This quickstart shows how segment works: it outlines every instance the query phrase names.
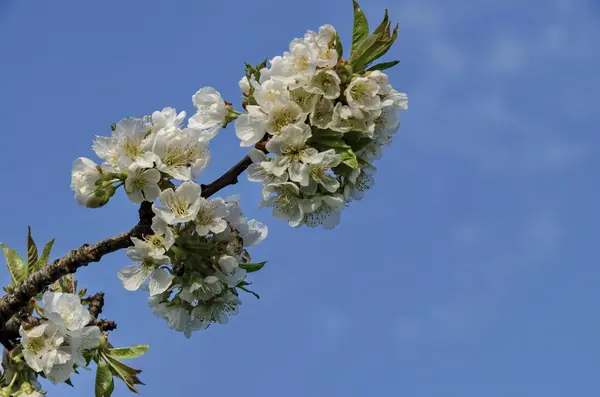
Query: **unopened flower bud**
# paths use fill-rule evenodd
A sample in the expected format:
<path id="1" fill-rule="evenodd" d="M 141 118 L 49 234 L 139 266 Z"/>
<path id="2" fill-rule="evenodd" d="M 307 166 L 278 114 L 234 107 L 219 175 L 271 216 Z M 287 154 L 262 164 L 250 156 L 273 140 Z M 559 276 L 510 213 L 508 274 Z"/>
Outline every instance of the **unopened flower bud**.
<path id="1" fill-rule="evenodd" d="M 89 208 L 99 208 L 107 204 L 111 196 L 107 192 L 107 190 L 102 189 L 98 189 L 92 194 L 91 194 L 86 202 L 86 206 Z M 114 190 L 113 193 L 114 195 Z"/>
<path id="2" fill-rule="evenodd" d="M 351 80 L 353 72 L 353 69 L 349 62 L 345 61 L 339 63 L 336 67 L 336 71 L 343 85 L 348 84 Z"/>

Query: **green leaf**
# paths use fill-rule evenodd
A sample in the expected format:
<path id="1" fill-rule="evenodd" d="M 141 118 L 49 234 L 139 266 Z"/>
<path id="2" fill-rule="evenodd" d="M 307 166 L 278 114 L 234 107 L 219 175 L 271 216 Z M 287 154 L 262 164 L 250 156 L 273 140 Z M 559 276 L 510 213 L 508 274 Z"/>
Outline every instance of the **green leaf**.
<path id="1" fill-rule="evenodd" d="M 371 63 L 380 58 L 387 53 L 393 44 L 394 44 L 398 37 L 399 24 L 397 24 L 391 36 L 388 40 L 387 43 L 377 50 L 373 55 L 367 62 L 365 66 Z"/>
<path id="2" fill-rule="evenodd" d="M 363 42 L 369 35 L 369 28 L 367 19 L 364 13 L 360 7 L 356 0 L 353 0 L 354 10 L 353 40 L 352 41 L 351 58 L 354 58 L 356 52 Z"/>
<path id="3" fill-rule="evenodd" d="M 135 393 L 139 394 L 139 391 L 135 387 L 135 385 L 144 385 L 136 376 L 143 371 L 141 371 L 128 366 L 118 360 L 104 354 L 103 353 L 103 358 L 110 367 L 112 373 L 124 381 L 129 390 Z"/>
<path id="4" fill-rule="evenodd" d="M 326 129 L 326 130 L 313 127 L 312 130 L 312 135 L 313 139 L 336 139 L 344 137 L 344 133 L 336 131 L 330 129 Z"/>
<path id="5" fill-rule="evenodd" d="M 333 168 L 333 172 L 337 175 L 346 177 L 350 176 L 353 171 L 353 168 L 352 168 L 347 165 L 343 163 L 340 163 L 337 167 Z"/>
<path id="6" fill-rule="evenodd" d="M 358 71 L 364 68 L 369 63 L 368 60 L 384 46 L 385 46 L 390 38 L 390 24 L 387 9 L 383 19 L 375 30 L 369 37 L 364 39 L 360 45 L 352 55 L 351 59 L 352 65 Z"/>
<path id="7" fill-rule="evenodd" d="M 368 136 L 361 132 L 355 131 L 351 131 L 347 133 L 344 137 L 346 141 L 355 153 L 362 149 L 372 142 L 372 139 L 368 137 Z"/>
<path id="8" fill-rule="evenodd" d="M 10 273 L 12 278 L 15 285 L 19 285 L 26 278 L 28 274 L 28 269 L 26 264 L 22 257 L 14 250 L 8 247 L 2 243 L 0 243 L 0 247 L 1 247 L 5 256 L 7 267 Z"/>
<path id="9" fill-rule="evenodd" d="M 384 33 L 377 35 L 373 34 L 366 39 L 364 46 L 359 49 L 359 55 L 351 61 L 353 67 L 355 71 L 360 72 L 369 64 L 375 59 L 375 55 L 380 52 L 383 48 L 387 46 L 390 39 L 389 36 Z"/>
<path id="10" fill-rule="evenodd" d="M 150 345 L 135 345 L 135 346 L 124 348 L 113 348 L 108 350 L 111 357 L 119 359 L 134 359 L 139 357 L 146 353 Z"/>
<path id="11" fill-rule="evenodd" d="M 346 164 L 348 166 L 353 169 L 357 169 L 359 167 L 358 160 L 354 152 L 350 149 L 339 153 L 342 163 Z"/>
<path id="12" fill-rule="evenodd" d="M 336 33 L 336 39 L 335 37 L 336 43 L 336 50 L 339 56 L 339 58 L 343 58 L 344 51 L 343 46 L 343 44 L 339 35 L 339 34 Z"/>
<path id="13" fill-rule="evenodd" d="M 31 229 L 28 225 L 27 249 L 28 257 L 28 266 L 30 273 L 34 267 L 35 269 L 35 265 L 38 260 L 38 250 L 36 245 L 32 237 L 31 233 Z"/>
<path id="14" fill-rule="evenodd" d="M 260 296 L 256 293 L 241 286 L 239 286 L 237 287 L 244 291 L 253 295 L 258 299 L 260 299 Z"/>
<path id="15" fill-rule="evenodd" d="M 395 66 L 401 62 L 399 60 L 395 60 L 397 61 L 387 62 L 381 63 L 373 66 L 366 70 L 369 71 L 373 71 L 377 70 L 381 71 L 386 70 Z"/>
<path id="16" fill-rule="evenodd" d="M 265 261 L 266 262 L 255 263 L 239 264 L 239 267 L 245 270 L 249 273 L 255 272 L 261 270 L 267 262 Z"/>
<path id="17" fill-rule="evenodd" d="M 318 138 L 316 139 L 311 139 L 311 145 L 313 145 L 319 149 L 325 150 L 330 149 L 346 149 L 351 148 L 343 140 L 335 138 L 328 139 L 326 138 Z"/>
<path id="18" fill-rule="evenodd" d="M 378 27 L 374 30 L 373 34 L 375 35 L 379 35 L 387 31 L 388 33 L 390 27 L 389 16 L 387 8 L 385 11 L 384 17 L 382 21 Z M 388 34 L 389 37 L 389 32 Z"/>
<path id="19" fill-rule="evenodd" d="M 95 397 L 110 397 L 114 388 L 114 383 L 113 376 L 109 367 L 104 361 L 100 361 L 97 368 L 95 383 Z"/>
<path id="20" fill-rule="evenodd" d="M 36 271 L 47 265 L 50 257 L 51 251 L 53 247 L 55 240 L 54 238 L 47 243 L 45 245 L 43 249 L 42 254 L 39 258 L 34 267 L 34 271 Z"/>

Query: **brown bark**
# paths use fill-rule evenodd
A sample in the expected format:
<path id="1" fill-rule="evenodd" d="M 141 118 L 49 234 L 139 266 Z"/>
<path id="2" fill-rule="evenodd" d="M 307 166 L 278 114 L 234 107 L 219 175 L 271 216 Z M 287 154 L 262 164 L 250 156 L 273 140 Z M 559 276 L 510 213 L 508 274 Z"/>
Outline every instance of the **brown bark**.
<path id="1" fill-rule="evenodd" d="M 6 348 L 10 347 L 23 317 L 18 315 L 19 310 L 27 305 L 30 299 L 43 292 L 47 287 L 67 274 L 74 273 L 80 268 L 94 262 L 98 262 L 106 255 L 133 245 L 130 237 L 136 237 L 140 238 L 145 235 L 152 234 L 151 225 L 153 214 L 151 202 L 144 202 L 139 208 L 139 222 L 129 231 L 100 241 L 92 245 L 86 244 L 77 249 L 71 251 L 63 257 L 56 260 L 51 264 L 28 276 L 12 293 L 0 297 L 0 341 Z M 247 155 L 229 170 L 210 184 L 202 186 L 202 196 L 207 198 L 224 188 L 238 182 L 238 176 L 244 172 L 252 162 Z M 105 320 L 95 319 L 96 324 L 107 330 L 116 328 L 116 323 Z"/>

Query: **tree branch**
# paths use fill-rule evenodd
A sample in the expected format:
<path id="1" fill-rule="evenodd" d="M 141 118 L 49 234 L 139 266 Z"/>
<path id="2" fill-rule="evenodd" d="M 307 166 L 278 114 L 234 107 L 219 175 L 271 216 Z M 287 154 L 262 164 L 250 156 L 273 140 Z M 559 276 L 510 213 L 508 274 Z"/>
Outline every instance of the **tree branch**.
<path id="1" fill-rule="evenodd" d="M 28 276 L 12 293 L 0 297 L 0 341 L 6 348 L 10 347 L 20 324 L 23 320 L 23 316 L 17 316 L 20 309 L 26 306 L 30 299 L 43 292 L 47 287 L 67 274 L 75 273 L 81 267 L 86 266 L 90 263 L 100 261 L 104 255 L 132 246 L 131 237 L 141 238 L 145 235 L 152 234 L 151 224 L 153 216 L 152 204 L 148 202 L 143 202 L 139 210 L 139 223 L 128 232 L 107 238 L 92 245 L 86 244 L 77 249 L 71 251 L 61 258 L 56 260 L 51 264 Z M 253 163 L 249 156 L 246 156 L 220 177 L 207 185 L 202 185 L 202 197 L 208 198 L 227 186 L 238 183 L 238 177 Z M 116 324 L 106 320 L 95 319 L 97 324 L 108 330 L 116 328 Z"/>
<path id="2" fill-rule="evenodd" d="M 19 322 L 15 321 L 9 321 L 22 307 L 26 306 L 30 299 L 43 292 L 47 287 L 67 274 L 74 273 L 81 267 L 86 266 L 90 263 L 100 261 L 104 255 L 132 246 L 131 236 L 140 238 L 144 235 L 152 233 L 151 225 L 153 214 L 151 203 L 145 202 L 139 207 L 139 223 L 128 232 L 105 239 L 92 245 L 86 244 L 75 250 L 71 251 L 61 258 L 54 261 L 51 265 L 44 267 L 38 271 L 29 275 L 13 292 L 0 298 L 0 340 L 3 344 L 11 330 Z"/>
<path id="3" fill-rule="evenodd" d="M 92 318 L 89 325 L 94 326 L 98 326 L 101 330 L 106 331 L 112 331 L 117 328 L 117 324 L 113 321 L 101 319 L 97 318 L 102 312 L 104 304 L 104 292 L 99 292 L 87 298 L 89 302 L 88 309 Z"/>
<path id="4" fill-rule="evenodd" d="M 238 176 L 242 174 L 252 163 L 252 161 L 249 156 L 246 156 L 224 174 L 211 183 L 207 185 L 201 185 L 202 189 L 202 197 L 207 198 L 211 196 L 217 192 L 230 185 L 235 185 L 238 181 Z"/>

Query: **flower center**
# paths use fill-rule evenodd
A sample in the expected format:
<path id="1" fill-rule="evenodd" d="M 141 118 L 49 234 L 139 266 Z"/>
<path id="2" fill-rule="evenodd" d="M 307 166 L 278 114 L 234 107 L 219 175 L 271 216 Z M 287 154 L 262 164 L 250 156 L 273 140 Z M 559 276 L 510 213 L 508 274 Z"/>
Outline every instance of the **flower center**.
<path id="1" fill-rule="evenodd" d="M 40 353 L 45 347 L 45 338 L 43 335 L 39 337 L 31 337 L 28 339 L 27 346 L 27 350 L 31 351 L 36 354 Z"/>
<path id="2" fill-rule="evenodd" d="M 152 247 L 156 249 L 160 249 L 164 247 L 164 240 L 162 236 L 152 235 L 147 238 L 147 243 Z"/>
<path id="3" fill-rule="evenodd" d="M 124 142 L 123 146 L 123 150 L 127 156 L 128 157 L 132 159 L 139 157 L 142 153 L 139 143 L 133 142 L 128 139 Z"/>
<path id="4" fill-rule="evenodd" d="M 300 72 L 304 71 L 308 68 L 309 62 L 308 56 L 304 55 L 305 56 L 300 56 L 295 58 L 294 63 L 294 68 L 296 72 Z"/>
<path id="5" fill-rule="evenodd" d="M 196 223 L 200 225 L 207 225 L 211 223 L 213 219 L 213 212 L 211 207 L 210 209 L 210 205 L 207 205 L 207 206 L 203 208 L 199 211 L 197 216 L 196 219 Z"/>
<path id="6" fill-rule="evenodd" d="M 297 199 L 295 195 L 285 192 L 283 192 L 277 196 L 275 200 L 275 205 L 282 209 L 282 210 L 287 211 L 294 209 L 296 200 Z"/>
<path id="7" fill-rule="evenodd" d="M 279 131 L 284 127 L 293 123 L 294 119 L 292 113 L 289 109 L 285 108 L 283 108 L 275 114 L 273 120 L 273 124 L 276 128 L 277 131 Z"/>
<path id="8" fill-rule="evenodd" d="M 174 214 L 178 217 L 183 217 L 187 212 L 189 208 L 189 201 L 186 199 L 182 199 L 176 198 L 172 201 L 171 206 L 171 208 Z"/>
<path id="9" fill-rule="evenodd" d="M 162 160 L 165 165 L 170 168 L 177 167 L 182 167 L 189 166 L 195 160 L 203 156 L 205 151 L 198 145 L 193 144 L 188 146 L 178 145 L 169 147 Z"/>
<path id="10" fill-rule="evenodd" d="M 142 190 L 145 186 L 146 188 L 146 180 L 142 177 L 140 176 L 132 180 L 132 186 L 137 190 Z"/>
<path id="11" fill-rule="evenodd" d="M 309 167 L 312 178 L 318 181 L 320 181 L 325 173 L 327 169 L 324 165 L 320 164 L 310 164 Z"/>
<path id="12" fill-rule="evenodd" d="M 364 100 L 368 99 L 369 95 L 368 94 L 368 88 L 364 83 L 360 82 L 358 83 L 352 87 L 351 91 L 352 97 L 358 101 Z"/>

